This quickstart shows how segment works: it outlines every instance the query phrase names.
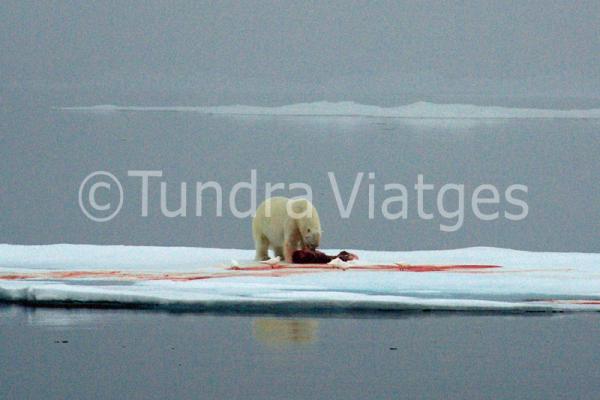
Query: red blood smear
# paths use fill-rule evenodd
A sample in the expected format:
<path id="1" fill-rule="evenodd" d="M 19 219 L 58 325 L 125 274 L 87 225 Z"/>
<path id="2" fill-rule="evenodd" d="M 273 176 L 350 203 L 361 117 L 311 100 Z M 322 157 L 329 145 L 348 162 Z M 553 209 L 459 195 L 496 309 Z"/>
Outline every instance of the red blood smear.
<path id="1" fill-rule="evenodd" d="M 571 299 L 530 299 L 532 300 L 527 300 L 528 302 L 547 303 L 558 303 L 567 304 L 588 305 L 600 305 L 600 300 L 590 299 L 575 300 Z"/>
<path id="2" fill-rule="evenodd" d="M 4 275 L 0 276 L 0 279 L 5 280 L 19 280 L 30 279 L 31 277 L 31 275 L 16 275 L 13 274 L 9 275 Z"/>
<path id="3" fill-rule="evenodd" d="M 57 272 L 52 272 L 47 275 L 55 279 L 66 279 L 83 278 L 87 278 L 102 277 L 100 278 L 109 277 L 113 277 L 122 275 L 123 273 L 119 271 L 61 271 Z"/>
<path id="4" fill-rule="evenodd" d="M 557 303 L 567 303 L 583 305 L 600 305 L 600 300 L 590 300 L 592 299 L 586 300 L 561 300 L 552 299 L 548 300 L 539 300 L 542 301 Z"/>
<path id="5" fill-rule="evenodd" d="M 237 277 L 279 277 L 317 272 L 331 272 L 340 271 L 337 267 L 320 264 L 287 264 L 285 265 L 261 265 L 245 267 L 233 267 L 227 268 L 228 272 L 205 275 L 190 273 L 166 273 L 162 274 L 144 273 L 134 273 L 119 271 L 59 271 L 31 274 L 14 274 L 0 275 L 0 280 L 58 279 L 67 279 L 102 278 L 128 280 L 155 280 L 188 281 Z M 383 265 L 366 265 L 350 266 L 348 270 L 367 271 L 428 272 L 442 272 L 446 271 L 467 272 L 478 272 L 482 270 L 501 267 L 493 265 L 444 265 L 440 266 L 432 265 Z"/>
<path id="6" fill-rule="evenodd" d="M 442 271 L 463 270 L 478 270 L 487 269 L 500 268 L 500 266 L 492 265 L 450 265 L 444 266 L 422 265 L 400 266 L 398 270 L 402 271 L 417 272 L 438 272 Z"/>
<path id="7" fill-rule="evenodd" d="M 495 268 L 500 268 L 500 266 L 492 265 L 407 265 L 375 264 L 373 265 L 356 265 L 347 267 L 350 270 L 385 271 L 418 272 L 438 272 L 458 270 L 459 271 L 490 269 Z M 265 265 L 245 267 L 232 267 L 227 270 L 253 271 L 266 271 L 278 269 L 304 269 L 339 270 L 337 267 L 320 264 L 297 264 L 279 265 Z"/>

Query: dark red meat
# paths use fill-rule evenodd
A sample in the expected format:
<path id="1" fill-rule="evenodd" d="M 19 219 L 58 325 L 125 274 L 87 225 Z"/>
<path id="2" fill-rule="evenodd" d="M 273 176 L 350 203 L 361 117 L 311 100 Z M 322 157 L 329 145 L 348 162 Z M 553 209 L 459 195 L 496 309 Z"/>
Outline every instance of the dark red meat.
<path id="1" fill-rule="evenodd" d="M 317 250 L 304 249 L 302 250 L 297 250 L 293 253 L 292 258 L 292 262 L 298 264 L 326 264 L 335 258 L 339 258 L 343 261 L 349 261 L 354 260 L 359 258 L 355 255 L 345 251 L 341 251 L 338 255 L 332 256 L 326 254 L 322 252 Z"/>

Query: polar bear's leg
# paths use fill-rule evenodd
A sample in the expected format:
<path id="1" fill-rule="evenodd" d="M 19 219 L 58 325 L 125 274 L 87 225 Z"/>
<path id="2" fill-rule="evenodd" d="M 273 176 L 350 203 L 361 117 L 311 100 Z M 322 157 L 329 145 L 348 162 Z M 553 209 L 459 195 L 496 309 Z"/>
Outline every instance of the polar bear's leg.
<path id="1" fill-rule="evenodd" d="M 299 236 L 297 232 L 291 232 L 286 234 L 284 241 L 284 251 L 285 261 L 292 264 L 292 256 L 294 251 L 298 249 L 298 242 Z"/>
<path id="2" fill-rule="evenodd" d="M 280 257 L 281 259 L 285 259 L 284 250 L 283 246 L 276 246 L 275 248 L 274 246 L 274 251 L 276 258 L 277 256 Z"/>
<path id="3" fill-rule="evenodd" d="M 292 243 L 288 241 L 287 240 L 284 246 L 284 257 L 286 262 L 288 263 L 292 263 L 292 255 L 295 250 L 296 250 L 296 246 Z"/>
<path id="4" fill-rule="evenodd" d="M 262 235 L 261 235 L 256 238 L 255 239 L 256 255 L 255 259 L 258 261 L 262 261 L 270 259 L 269 258 L 268 253 L 269 243 L 268 239 Z"/>

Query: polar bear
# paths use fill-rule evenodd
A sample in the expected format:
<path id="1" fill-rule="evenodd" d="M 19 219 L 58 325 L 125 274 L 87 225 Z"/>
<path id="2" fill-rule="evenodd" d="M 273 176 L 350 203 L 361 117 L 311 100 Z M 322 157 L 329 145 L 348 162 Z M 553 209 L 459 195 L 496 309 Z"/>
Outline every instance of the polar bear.
<path id="1" fill-rule="evenodd" d="M 319 216 L 316 209 L 311 202 L 305 199 L 289 199 L 285 197 L 272 197 L 267 199 L 258 207 L 252 223 L 253 236 L 256 248 L 256 260 L 265 260 L 269 258 L 268 253 L 269 248 L 273 249 L 275 255 L 285 259 L 287 263 L 292 263 L 292 255 L 295 250 L 306 248 L 315 249 L 319 246 L 322 233 Z"/>

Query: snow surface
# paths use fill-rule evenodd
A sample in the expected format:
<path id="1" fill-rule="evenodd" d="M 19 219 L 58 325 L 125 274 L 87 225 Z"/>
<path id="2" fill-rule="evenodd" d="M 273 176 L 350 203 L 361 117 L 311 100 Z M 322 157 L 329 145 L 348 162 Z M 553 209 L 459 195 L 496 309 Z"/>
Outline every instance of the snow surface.
<path id="1" fill-rule="evenodd" d="M 568 110 L 552 109 L 516 108 L 493 106 L 481 106 L 465 104 L 439 104 L 427 102 L 417 102 L 412 104 L 394 107 L 383 107 L 371 105 L 366 105 L 350 101 L 338 102 L 322 102 L 302 103 L 270 107 L 239 105 L 217 106 L 166 106 L 152 107 L 130 106 L 104 105 L 68 107 L 59 107 L 58 109 L 69 111 L 79 111 L 104 113 L 113 112 L 192 112 L 207 114 L 233 115 L 268 116 L 308 116 L 331 117 L 365 117 L 419 119 L 532 119 L 543 118 L 578 119 L 582 118 L 593 119 L 600 119 L 600 109 L 572 109 Z"/>
<path id="2" fill-rule="evenodd" d="M 360 262 L 351 262 L 347 270 L 325 265 L 313 269 L 280 264 L 271 266 L 252 261 L 253 250 L 201 248 L 76 245 L 67 244 L 28 246 L 2 244 L 0 248 L 0 301 L 37 303 L 68 302 L 130 306 L 184 307 L 190 309 L 284 311 L 295 310 L 316 311 L 339 310 L 402 310 L 413 309 L 527 311 L 600 311 L 600 254 L 533 252 L 483 247 L 437 251 L 391 252 L 349 250 L 360 257 Z M 501 268 L 442 270 L 415 272 L 409 268 L 392 269 L 397 262 L 403 266 L 471 264 L 497 265 Z M 368 264 L 389 265 L 391 269 L 373 270 L 358 268 Z M 69 276 L 70 271 L 84 274 Z M 325 250 L 334 255 L 336 250 Z"/>

